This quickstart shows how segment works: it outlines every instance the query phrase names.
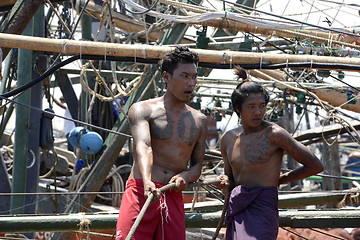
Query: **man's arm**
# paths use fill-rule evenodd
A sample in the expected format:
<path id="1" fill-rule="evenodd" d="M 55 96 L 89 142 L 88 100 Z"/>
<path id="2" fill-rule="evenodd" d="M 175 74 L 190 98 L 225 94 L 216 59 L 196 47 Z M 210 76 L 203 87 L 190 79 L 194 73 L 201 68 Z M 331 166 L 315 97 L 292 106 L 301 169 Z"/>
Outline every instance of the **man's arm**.
<path id="1" fill-rule="evenodd" d="M 57 100 L 52 94 L 52 98 L 55 103 L 60 107 L 64 109 L 66 109 L 66 105 Z"/>
<path id="2" fill-rule="evenodd" d="M 302 164 L 302 166 L 281 175 L 279 181 L 279 185 L 290 182 L 303 179 L 307 177 L 311 176 L 323 171 L 323 165 L 321 161 L 306 147 L 302 144 L 294 139 L 286 130 L 278 126 L 274 130 L 271 139 L 275 144 L 287 152 L 293 159 Z"/>
<path id="3" fill-rule="evenodd" d="M 203 114 L 201 117 L 201 131 L 199 136 L 195 144 L 191 155 L 189 168 L 182 172 L 172 177 L 169 182 L 175 182 L 176 184 L 176 188 L 174 188 L 178 191 L 182 191 L 186 189 L 188 183 L 195 182 L 201 175 L 202 168 L 205 151 L 205 143 L 207 132 L 207 125 L 206 118 Z"/>
<path id="4" fill-rule="evenodd" d="M 152 193 L 159 198 L 160 196 L 160 191 L 156 188 L 155 184 L 151 180 L 151 174 L 153 163 L 153 157 L 151 145 L 151 140 L 150 129 L 148 120 L 149 114 L 149 107 L 144 103 L 140 102 L 134 104 L 129 110 L 129 116 L 131 127 L 131 131 L 133 139 L 133 144 L 135 159 L 139 167 L 143 182 L 144 186 L 144 194 L 146 198 Z"/>
<path id="5" fill-rule="evenodd" d="M 229 160 L 227 154 L 226 147 L 227 147 L 229 143 L 228 140 L 229 136 L 226 132 L 221 138 L 220 143 L 220 150 L 223 158 L 224 164 L 224 172 L 227 177 L 225 184 L 225 186 L 220 188 L 224 188 L 228 187 L 230 191 L 235 187 L 235 185 L 232 171 Z M 221 177 L 220 180 L 222 180 Z"/>

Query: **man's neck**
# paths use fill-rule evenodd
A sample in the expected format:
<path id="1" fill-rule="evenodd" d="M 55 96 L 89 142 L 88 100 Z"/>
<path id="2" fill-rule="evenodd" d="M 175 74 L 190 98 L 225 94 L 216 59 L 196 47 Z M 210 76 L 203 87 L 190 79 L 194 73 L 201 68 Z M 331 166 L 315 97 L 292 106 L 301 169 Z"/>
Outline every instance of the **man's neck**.
<path id="1" fill-rule="evenodd" d="M 243 126 L 243 130 L 244 134 L 248 134 L 258 132 L 262 130 L 264 126 L 264 120 L 262 120 L 262 122 L 256 127 L 244 126 L 243 124 L 242 128 Z"/>
<path id="2" fill-rule="evenodd" d="M 163 95 L 164 102 L 164 106 L 167 107 L 172 110 L 183 110 L 185 106 L 185 102 L 183 102 L 181 101 L 171 94 L 165 93 L 164 97 Z"/>

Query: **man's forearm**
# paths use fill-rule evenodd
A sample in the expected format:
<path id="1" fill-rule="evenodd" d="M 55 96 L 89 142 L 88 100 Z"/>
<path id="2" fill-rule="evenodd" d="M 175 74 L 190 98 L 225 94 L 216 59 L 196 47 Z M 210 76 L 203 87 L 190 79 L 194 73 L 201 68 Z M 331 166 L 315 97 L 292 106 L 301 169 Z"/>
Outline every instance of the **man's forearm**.
<path id="1" fill-rule="evenodd" d="M 299 180 L 301 180 L 310 176 L 317 174 L 319 172 L 314 172 L 312 169 L 306 168 L 303 166 L 301 166 L 291 171 L 280 175 L 279 181 L 279 185 L 281 184 L 285 184 L 291 182 Z"/>
<path id="2" fill-rule="evenodd" d="M 186 182 L 189 183 L 196 182 L 194 181 L 198 180 L 201 175 L 202 165 L 198 164 L 197 164 L 190 167 L 186 170 L 182 173 L 184 173 L 183 177 Z M 182 175 L 181 173 L 180 175 Z"/>

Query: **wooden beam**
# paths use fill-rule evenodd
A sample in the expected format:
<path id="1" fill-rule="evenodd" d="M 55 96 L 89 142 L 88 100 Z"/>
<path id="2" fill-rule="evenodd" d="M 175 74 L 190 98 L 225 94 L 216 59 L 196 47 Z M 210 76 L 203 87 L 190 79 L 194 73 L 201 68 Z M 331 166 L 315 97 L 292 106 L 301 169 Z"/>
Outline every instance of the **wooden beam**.
<path id="1" fill-rule="evenodd" d="M 164 54 L 172 50 L 175 47 L 170 47 L 138 44 L 134 45 L 130 44 L 125 44 L 109 43 L 85 41 L 57 39 L 42 38 L 0 33 L 0 46 L 10 48 L 18 48 L 52 52 L 60 52 L 64 54 L 84 54 L 104 56 L 127 57 L 134 58 L 134 62 L 138 58 L 161 59 Z M 273 54 L 255 53 L 228 51 L 219 51 L 196 49 L 192 50 L 198 53 L 201 62 L 223 64 L 265 64 L 294 63 L 310 63 L 339 64 L 360 66 L 360 58 L 343 58 L 322 56 L 308 55 Z"/>

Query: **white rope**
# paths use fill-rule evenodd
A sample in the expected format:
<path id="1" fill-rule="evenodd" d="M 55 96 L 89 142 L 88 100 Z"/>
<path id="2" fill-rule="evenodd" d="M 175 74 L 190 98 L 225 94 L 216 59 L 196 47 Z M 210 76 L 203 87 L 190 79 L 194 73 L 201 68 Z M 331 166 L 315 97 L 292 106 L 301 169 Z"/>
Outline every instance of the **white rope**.
<path id="1" fill-rule="evenodd" d="M 86 217 L 85 212 L 80 212 L 79 215 L 80 220 L 79 227 L 79 231 L 82 232 L 86 227 L 87 233 L 87 238 L 85 239 L 89 240 L 90 238 L 89 239 L 90 233 L 89 235 L 90 231 L 89 224 L 90 226 L 91 222 L 87 217 L 86 219 L 85 215 Z"/>

